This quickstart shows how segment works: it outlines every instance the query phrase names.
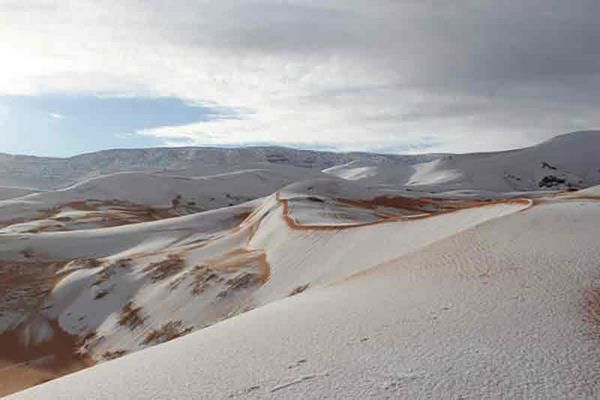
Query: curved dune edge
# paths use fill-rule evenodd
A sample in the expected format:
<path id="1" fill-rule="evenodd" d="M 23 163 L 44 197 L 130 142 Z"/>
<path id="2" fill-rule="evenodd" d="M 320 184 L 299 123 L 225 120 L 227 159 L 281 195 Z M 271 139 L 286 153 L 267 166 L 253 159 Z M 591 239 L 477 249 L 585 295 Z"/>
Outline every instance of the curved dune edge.
<path id="1" fill-rule="evenodd" d="M 519 197 L 507 199 L 487 200 L 447 200 L 423 199 L 422 205 L 438 203 L 440 204 L 447 203 L 452 204 L 453 208 L 444 208 L 430 212 L 413 215 L 403 216 L 394 216 L 378 213 L 374 213 L 381 218 L 375 221 L 337 224 L 306 224 L 300 223 L 290 214 L 289 207 L 289 199 L 282 198 L 279 192 L 276 192 L 276 200 L 282 205 L 283 210 L 282 212 L 283 218 L 289 228 L 299 230 L 337 230 L 354 228 L 375 225 L 383 223 L 417 220 L 454 212 L 465 209 L 482 207 L 500 204 L 519 204 L 525 206 L 521 211 L 528 209 L 536 204 L 534 200 L 523 197 Z M 341 203 L 354 206 L 358 208 L 366 208 L 374 210 L 378 206 L 384 204 L 379 204 L 381 198 L 377 198 L 373 200 L 356 200 L 340 199 Z M 415 200 L 403 197 L 386 197 L 389 199 L 388 206 L 390 206 L 402 209 L 415 210 L 414 205 L 409 208 L 403 208 L 402 205 L 406 205 Z"/>

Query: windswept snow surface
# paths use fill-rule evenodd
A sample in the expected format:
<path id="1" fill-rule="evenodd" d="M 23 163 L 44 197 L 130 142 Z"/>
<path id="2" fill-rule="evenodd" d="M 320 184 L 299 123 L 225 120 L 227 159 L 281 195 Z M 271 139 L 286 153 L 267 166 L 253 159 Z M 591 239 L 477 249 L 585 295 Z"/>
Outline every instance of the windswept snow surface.
<path id="1" fill-rule="evenodd" d="M 0 200 L 0 396 L 96 364 L 91 368 L 18 393 L 11 398 L 95 399 L 362 398 L 598 398 L 600 387 L 600 197 L 595 151 L 599 133 L 585 132 L 563 136 L 530 148 L 499 153 L 460 155 L 393 156 L 307 152 L 268 148 L 136 151 L 142 160 L 127 162 L 120 151 L 81 156 L 109 169 L 122 165 L 132 169 L 84 179 L 70 187 Z M 174 169 L 148 172 L 152 161 Z"/>
<path id="2" fill-rule="evenodd" d="M 597 398 L 600 393 L 598 318 L 589 307 L 590 291 L 598 288 L 600 253 L 596 231 L 600 223 L 600 202 L 571 201 L 542 204 L 523 211 L 505 214 L 409 253 L 390 258 L 359 273 L 334 280 L 331 284 L 270 304 L 175 341 L 112 362 L 108 362 L 10 397 L 15 399 L 66 398 L 129 399 L 162 398 L 282 398 L 315 399 L 326 398 Z"/>

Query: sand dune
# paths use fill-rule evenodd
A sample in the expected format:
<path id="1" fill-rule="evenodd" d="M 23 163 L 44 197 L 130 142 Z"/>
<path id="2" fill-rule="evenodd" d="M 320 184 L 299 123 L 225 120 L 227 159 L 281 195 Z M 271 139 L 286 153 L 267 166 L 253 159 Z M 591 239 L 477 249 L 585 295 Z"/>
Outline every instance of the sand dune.
<path id="1" fill-rule="evenodd" d="M 178 398 L 595 398 L 599 397 L 600 279 L 600 191 L 594 170 L 597 157 L 587 148 L 596 144 L 599 135 L 587 132 L 561 137 L 531 148 L 502 153 L 392 157 L 376 155 L 288 154 L 291 158 L 254 169 L 213 165 L 198 173 L 187 159 L 171 171 L 112 172 L 61 189 L 0 201 L 0 394 L 8 394 L 80 369 L 85 370 L 18 393 L 11 398 L 108 398 L 113 399 Z M 230 157 L 256 162 L 248 153 L 233 153 Z M 299 168 L 306 161 L 327 169 Z"/>

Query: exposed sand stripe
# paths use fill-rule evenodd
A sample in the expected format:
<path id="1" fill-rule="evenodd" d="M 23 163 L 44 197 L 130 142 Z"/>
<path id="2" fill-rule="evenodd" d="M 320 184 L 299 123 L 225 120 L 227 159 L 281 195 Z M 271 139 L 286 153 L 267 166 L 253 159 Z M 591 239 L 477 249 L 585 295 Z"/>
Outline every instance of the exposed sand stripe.
<path id="1" fill-rule="evenodd" d="M 447 207 L 420 214 L 404 216 L 388 216 L 380 215 L 381 219 L 373 221 L 352 223 L 334 224 L 305 224 L 297 222 L 289 211 L 289 199 L 282 198 L 278 191 L 275 198 L 282 204 L 283 212 L 283 218 L 290 229 L 303 230 L 337 230 L 353 228 L 374 225 L 384 223 L 416 220 L 453 212 L 464 209 L 482 207 L 500 204 L 516 204 L 525 205 L 526 209 L 531 207 L 535 204 L 532 199 L 521 197 L 507 199 L 489 200 L 448 200 L 426 199 L 423 205 L 435 204 L 431 202 L 435 202 Z M 381 202 L 381 198 L 373 203 L 367 200 L 350 200 L 344 199 L 343 202 L 348 205 L 353 204 L 360 208 L 365 208 L 374 209 L 377 203 Z M 402 205 L 406 198 L 397 198 L 394 200 L 391 198 L 387 198 L 387 204 L 393 204 Z M 410 201 L 411 208 L 415 209 Z"/>

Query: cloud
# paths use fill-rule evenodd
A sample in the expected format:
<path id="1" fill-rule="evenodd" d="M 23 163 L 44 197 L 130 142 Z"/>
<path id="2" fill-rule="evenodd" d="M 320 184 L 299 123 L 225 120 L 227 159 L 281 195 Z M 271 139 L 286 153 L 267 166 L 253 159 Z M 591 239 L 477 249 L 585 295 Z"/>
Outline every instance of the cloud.
<path id="1" fill-rule="evenodd" d="M 50 118 L 56 119 L 60 120 L 65 118 L 66 117 L 62 114 L 58 113 L 49 113 Z"/>
<path id="2" fill-rule="evenodd" d="M 446 1 L 334 0 L 177 1 L 61 1 L 9 2 L 0 3 L 0 58 L 0 94 L 36 94 L 52 92 L 89 92 L 108 95 L 169 96 L 235 111 L 236 118 L 142 130 L 141 134 L 162 139 L 167 144 L 238 144 L 262 142 L 356 149 L 408 149 L 412 151 L 464 151 L 502 149 L 530 144 L 562 132 L 600 126 L 600 27 L 595 19 L 600 7 L 596 1 L 525 0 L 521 2 L 481 0 Z"/>

